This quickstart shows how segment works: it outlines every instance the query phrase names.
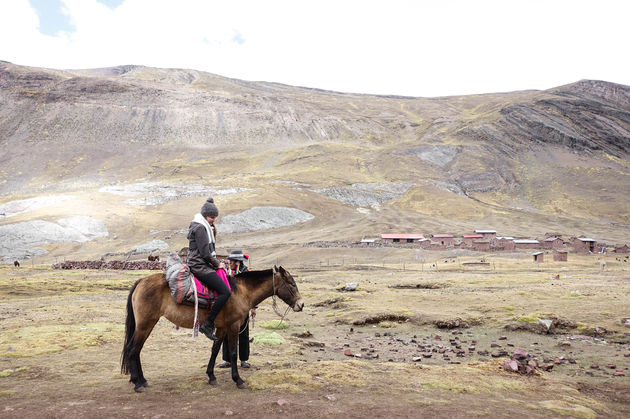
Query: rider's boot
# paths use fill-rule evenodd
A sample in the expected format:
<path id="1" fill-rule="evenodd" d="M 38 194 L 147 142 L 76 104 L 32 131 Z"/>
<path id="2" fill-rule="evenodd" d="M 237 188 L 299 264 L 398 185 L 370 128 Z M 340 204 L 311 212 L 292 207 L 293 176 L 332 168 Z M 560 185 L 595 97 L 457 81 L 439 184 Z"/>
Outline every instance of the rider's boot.
<path id="1" fill-rule="evenodd" d="M 214 334 L 214 319 L 209 316 L 211 315 L 208 315 L 205 320 L 205 322 L 201 326 L 199 330 L 210 339 L 214 341 L 218 341 L 218 337 Z"/>

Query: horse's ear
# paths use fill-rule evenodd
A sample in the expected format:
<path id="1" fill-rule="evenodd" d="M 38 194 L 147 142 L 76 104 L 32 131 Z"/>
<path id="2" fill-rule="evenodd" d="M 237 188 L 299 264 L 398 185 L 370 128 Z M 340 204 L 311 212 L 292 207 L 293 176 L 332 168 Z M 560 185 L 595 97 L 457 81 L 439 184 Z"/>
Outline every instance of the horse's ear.
<path id="1" fill-rule="evenodd" d="M 274 267 L 274 272 L 278 272 L 278 269 L 276 265 L 274 265 L 273 269 Z"/>
<path id="2" fill-rule="evenodd" d="M 279 271 L 284 274 L 286 271 L 281 265 L 279 268 Z"/>

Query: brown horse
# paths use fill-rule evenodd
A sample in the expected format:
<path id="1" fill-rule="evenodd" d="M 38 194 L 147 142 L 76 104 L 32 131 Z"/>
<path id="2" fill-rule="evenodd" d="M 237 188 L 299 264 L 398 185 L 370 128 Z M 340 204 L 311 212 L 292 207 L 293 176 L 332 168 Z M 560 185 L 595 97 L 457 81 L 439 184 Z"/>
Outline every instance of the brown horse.
<path id="1" fill-rule="evenodd" d="M 215 321 L 217 341 L 214 342 L 211 355 L 206 372 L 209 378 L 209 384 L 216 385 L 217 381 L 214 372 L 214 367 L 223 337 L 227 335 L 227 342 L 230 351 L 232 378 L 239 388 L 248 388 L 239 375 L 237 367 L 237 345 L 239 329 L 246 319 L 250 310 L 268 297 L 276 295 L 295 311 L 302 311 L 304 304 L 296 284 L 290 273 L 283 268 L 274 266 L 273 269 L 243 272 L 235 277 L 235 284 L 230 297 Z M 185 328 L 192 328 L 194 320 L 194 307 L 175 303 L 163 274 L 154 274 L 138 280 L 131 289 L 128 297 L 125 338 L 122 354 L 121 369 L 122 374 L 131 374 L 130 381 L 135 384 L 134 390 L 141 393 L 148 385 L 143 373 L 140 358 L 140 353 L 145 342 L 159 319 L 163 316 L 176 325 Z M 201 310 L 199 314 L 199 320 L 202 324 L 208 312 Z"/>

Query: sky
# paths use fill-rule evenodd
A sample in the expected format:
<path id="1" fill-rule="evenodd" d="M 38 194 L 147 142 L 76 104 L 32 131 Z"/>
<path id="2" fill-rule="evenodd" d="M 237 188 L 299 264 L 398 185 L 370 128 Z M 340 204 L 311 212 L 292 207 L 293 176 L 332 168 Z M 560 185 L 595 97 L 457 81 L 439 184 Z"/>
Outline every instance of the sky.
<path id="1" fill-rule="evenodd" d="M 430 97 L 551 88 L 584 79 L 594 79 L 630 85 L 629 29 L 630 1 L 624 0 L 381 0 L 276 0 L 0 0 L 0 59 L 14 64 L 61 69 L 81 69 L 133 64 L 155 67 L 195 69 L 238 79 L 273 82 L 346 92 Z"/>

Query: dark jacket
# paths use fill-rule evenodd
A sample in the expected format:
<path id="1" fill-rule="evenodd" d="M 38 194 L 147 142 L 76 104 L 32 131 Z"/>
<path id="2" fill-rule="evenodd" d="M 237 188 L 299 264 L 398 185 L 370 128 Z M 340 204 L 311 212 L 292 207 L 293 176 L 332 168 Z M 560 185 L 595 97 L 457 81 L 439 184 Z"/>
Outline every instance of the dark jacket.
<path id="1" fill-rule="evenodd" d="M 205 227 L 201 224 L 193 222 L 190 225 L 187 237 L 189 241 L 188 260 L 188 265 L 192 273 L 197 276 L 204 274 L 208 274 L 217 270 L 220 262 L 210 252 L 214 252 L 214 245 L 210 244 L 213 248 L 210 250 L 209 242 L 209 238 Z"/>

